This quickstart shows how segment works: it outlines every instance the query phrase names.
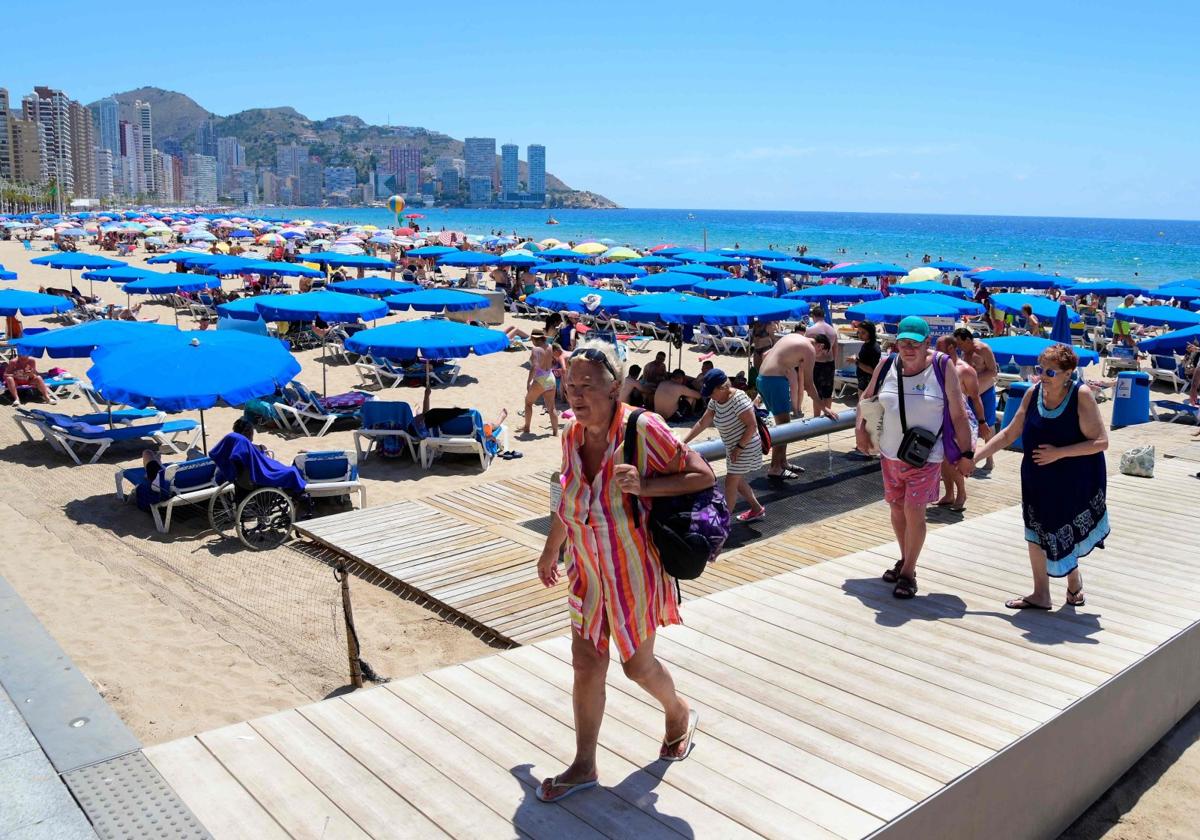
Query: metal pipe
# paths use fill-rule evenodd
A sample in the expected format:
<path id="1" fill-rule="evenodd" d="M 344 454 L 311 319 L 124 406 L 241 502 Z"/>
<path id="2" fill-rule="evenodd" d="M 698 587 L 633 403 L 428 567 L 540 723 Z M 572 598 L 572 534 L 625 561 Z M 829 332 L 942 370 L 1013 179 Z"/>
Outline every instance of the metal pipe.
<path id="1" fill-rule="evenodd" d="M 842 431 L 853 429 L 857 416 L 857 409 L 851 409 L 838 413 L 836 421 L 822 416 L 794 421 L 771 428 L 771 436 L 773 444 L 785 444 Z M 709 462 L 723 459 L 727 456 L 724 445 L 719 438 L 697 444 L 691 447 Z"/>

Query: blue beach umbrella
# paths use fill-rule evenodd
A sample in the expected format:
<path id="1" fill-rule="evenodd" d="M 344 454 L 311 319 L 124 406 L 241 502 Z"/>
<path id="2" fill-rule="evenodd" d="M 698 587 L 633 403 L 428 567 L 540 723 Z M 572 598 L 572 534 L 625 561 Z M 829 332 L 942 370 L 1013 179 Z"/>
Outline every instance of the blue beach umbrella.
<path id="1" fill-rule="evenodd" d="M 870 277 L 893 276 L 904 276 L 908 274 L 908 269 L 892 264 L 873 262 L 851 264 L 835 268 L 824 270 L 823 275 L 827 277 L 852 277 L 861 276 Z"/>
<path id="2" fill-rule="evenodd" d="M 703 281 L 700 277 L 690 274 L 683 274 L 669 271 L 650 275 L 637 279 L 630 284 L 630 288 L 640 291 L 655 292 L 678 291 L 691 289 Z"/>
<path id="3" fill-rule="evenodd" d="M 235 239 L 252 238 L 256 235 L 252 231 L 245 229 L 236 229 L 229 234 L 229 237 Z"/>
<path id="4" fill-rule="evenodd" d="M 855 303 L 882 299 L 882 293 L 875 289 L 834 284 L 814 286 L 786 294 L 785 298 L 804 301 L 838 303 Z"/>
<path id="5" fill-rule="evenodd" d="M 1175 330 L 1182 329 L 1200 324 L 1200 314 L 1174 307 L 1163 305 L 1154 306 L 1139 306 L 1116 309 L 1113 314 L 1116 319 L 1138 323 L 1149 326 L 1167 326 Z"/>
<path id="6" fill-rule="evenodd" d="M 66 298 L 60 296 L 14 289 L 0 290 L 0 315 L 4 316 L 23 315 L 37 315 L 68 311 L 74 308 L 74 303 Z"/>
<path id="7" fill-rule="evenodd" d="M 320 319 L 330 323 L 351 323 L 361 320 L 371 320 L 388 316 L 388 306 L 381 302 L 358 295 L 344 294 L 326 290 L 319 290 L 295 295 L 264 295 L 250 298 L 263 319 L 270 321 L 312 321 Z"/>
<path id="8" fill-rule="evenodd" d="M 728 272 L 711 265 L 698 263 L 682 264 L 672 269 L 673 273 L 682 273 L 691 274 L 704 279 L 727 279 L 733 277 Z"/>
<path id="9" fill-rule="evenodd" d="M 543 262 L 531 267 L 530 272 L 543 274 L 554 273 L 576 274 L 597 267 L 576 262 L 564 261 L 559 262 Z"/>
<path id="10" fill-rule="evenodd" d="M 627 319 L 648 321 L 653 320 L 668 324 L 686 324 L 693 325 L 701 323 L 720 324 L 736 324 L 738 316 L 736 312 L 725 307 L 722 302 L 716 302 L 694 295 L 667 292 L 663 293 L 643 295 L 636 298 L 636 306 L 624 312 L 623 317 Z"/>
<path id="11" fill-rule="evenodd" d="M 792 260 L 763 263 L 762 268 L 767 272 L 783 274 L 806 276 L 816 276 L 822 274 L 821 270 L 804 262 Z"/>
<path id="12" fill-rule="evenodd" d="M 259 312 L 256 297 L 243 297 L 236 300 L 217 305 L 217 312 L 220 317 L 243 321 L 259 321 L 263 320 Z"/>
<path id="13" fill-rule="evenodd" d="M 113 346 L 123 343 L 141 341 L 163 330 L 176 331 L 176 327 L 151 323 L 112 320 L 97 320 L 22 337 L 12 342 L 18 353 L 35 357 L 47 354 L 52 358 L 86 358 L 97 348 Z"/>
<path id="14" fill-rule="evenodd" d="M 846 317 L 852 320 L 869 320 L 878 322 L 895 323 L 910 315 L 922 317 L 957 317 L 962 314 L 974 314 L 974 310 L 968 309 L 964 312 L 964 307 L 968 304 L 979 312 L 983 312 L 983 306 L 943 295 L 923 294 L 914 294 L 889 297 L 853 305 L 846 310 Z"/>
<path id="15" fill-rule="evenodd" d="M 1148 292 L 1147 287 L 1119 281 L 1105 281 L 1082 281 L 1066 286 L 1064 292 L 1071 295 L 1089 295 L 1096 294 L 1106 297 L 1123 297 L 1127 295 L 1142 295 Z"/>
<path id="16" fill-rule="evenodd" d="M 497 261 L 497 264 L 503 266 L 530 267 L 538 264 L 542 262 L 539 258 L 529 254 L 519 254 L 511 253 L 500 257 Z"/>
<path id="17" fill-rule="evenodd" d="M 354 279 L 328 285 L 329 290 L 344 293 L 371 296 L 381 296 L 398 294 L 416 291 L 420 289 L 419 285 L 405 281 L 397 281 L 382 277 L 369 276 L 359 279 Z"/>
<path id="18" fill-rule="evenodd" d="M 300 373 L 301 367 L 281 340 L 234 331 L 185 331 L 165 330 L 145 339 L 95 350 L 88 378 L 109 403 L 122 403 L 138 408 L 153 406 L 167 412 L 200 409 L 203 448 L 207 449 L 203 410 L 222 402 L 237 407 L 252 399 L 272 394 Z"/>
<path id="19" fill-rule="evenodd" d="M 470 268 L 476 268 L 496 264 L 500 258 L 496 255 L 479 252 L 460 252 L 455 254 L 448 254 L 438 259 L 437 264 L 443 266 Z"/>
<path id="20" fill-rule="evenodd" d="M 1059 303 L 1058 309 L 1051 329 L 1050 340 L 1068 345 L 1072 345 L 1071 320 L 1068 314 L 1068 308 L 1064 303 Z"/>
<path id="21" fill-rule="evenodd" d="M 1070 342 L 1062 342 L 1030 335 L 1024 336 L 1007 336 L 981 339 L 984 343 L 991 347 L 996 358 L 1002 364 L 1010 361 L 1018 365 L 1025 366 L 1034 366 L 1043 351 L 1060 343 L 1070 344 Z M 1100 356 L 1094 351 L 1076 347 L 1074 349 L 1082 365 L 1097 363 Z"/>
<path id="22" fill-rule="evenodd" d="M 719 303 L 722 307 L 738 315 L 738 323 L 749 323 L 753 321 L 769 321 L 793 318 L 807 313 L 809 305 L 803 301 L 744 295 L 724 299 Z"/>
<path id="23" fill-rule="evenodd" d="M 718 279 L 701 283 L 695 287 L 694 291 L 707 296 L 725 298 L 741 295 L 762 296 L 772 297 L 777 293 L 774 285 L 750 281 L 732 277 L 727 279 Z"/>
<path id="24" fill-rule="evenodd" d="M 282 276 L 297 276 L 315 278 L 324 277 L 323 271 L 296 263 L 277 262 L 237 257 L 225 257 L 224 259 L 202 261 L 192 260 L 187 263 L 192 267 L 198 267 L 206 273 L 218 275 L 274 274 Z"/>
<path id="25" fill-rule="evenodd" d="M 785 252 L 781 252 L 770 250 L 743 250 L 731 251 L 732 254 L 745 258 L 757 259 L 766 262 L 784 262 L 791 261 L 795 255 Z"/>
<path id="26" fill-rule="evenodd" d="M 167 253 L 155 255 L 145 260 L 149 264 L 160 264 L 172 262 L 185 264 L 191 260 L 211 256 L 207 253 L 193 250 L 182 249 Z"/>
<path id="27" fill-rule="evenodd" d="M 133 280 L 137 280 L 149 276 L 160 276 L 160 273 L 128 265 L 114 266 L 116 267 L 94 269 L 85 271 L 81 276 L 88 280 L 110 281 L 120 283 L 126 283 Z"/>
<path id="28" fill-rule="evenodd" d="M 0 280 L 15 280 L 19 278 L 16 272 L 5 269 L 3 265 L 0 265 Z"/>
<path id="29" fill-rule="evenodd" d="M 1042 296 L 1017 293 L 1000 293 L 991 295 L 990 301 L 994 307 L 1005 313 L 1016 315 L 1021 315 L 1023 305 L 1029 305 L 1037 318 L 1041 321 L 1050 321 L 1057 316 L 1060 304 L 1058 302 Z M 1068 307 L 1067 315 L 1071 323 L 1079 322 L 1082 318 L 1076 311 Z"/>
<path id="30" fill-rule="evenodd" d="M 971 266 L 952 261 L 939 260 L 928 264 L 928 266 L 939 270 L 943 272 L 968 272 L 972 270 Z"/>
<path id="31" fill-rule="evenodd" d="M 475 353 L 481 355 L 502 351 L 510 345 L 510 339 L 501 331 L 441 319 L 423 319 L 392 324 L 360 331 L 346 340 L 345 345 L 350 352 L 381 358 L 405 360 L 417 358 L 430 359 L 459 358 Z"/>
<path id="32" fill-rule="evenodd" d="M 303 261 L 317 264 L 323 266 L 346 267 L 387 270 L 391 269 L 394 265 L 391 260 L 362 254 L 342 254 L 334 252 L 317 252 L 308 254 L 301 254 L 298 258 Z"/>
<path id="33" fill-rule="evenodd" d="M 431 246 L 424 246 L 409 250 L 406 255 L 412 257 L 424 258 L 439 257 L 458 251 L 459 249 L 448 246 L 433 245 Z"/>
<path id="34" fill-rule="evenodd" d="M 686 263 L 720 266 L 743 265 L 747 261 L 740 257 L 727 253 L 704 251 L 699 252 L 695 251 L 688 252 L 674 253 L 673 258 Z"/>
<path id="35" fill-rule="evenodd" d="M 655 267 L 668 268 L 680 265 L 680 261 L 663 256 L 651 255 L 624 261 L 624 265 L 647 268 Z"/>
<path id="36" fill-rule="evenodd" d="M 1174 280 L 1162 285 L 1165 287 L 1188 287 L 1200 289 L 1200 279 L 1192 278 L 1186 278 L 1182 279 Z"/>
<path id="37" fill-rule="evenodd" d="M 1024 270 L 1009 270 L 990 269 L 971 273 L 970 278 L 986 288 L 1006 287 L 1017 288 L 1046 289 L 1071 285 L 1075 282 L 1073 278 L 1050 275 Z"/>
<path id="38" fill-rule="evenodd" d="M 1194 304 L 1195 301 L 1200 301 L 1200 287 L 1196 287 L 1177 285 L 1163 286 L 1150 290 L 1149 294 L 1153 297 L 1164 299 L 1174 299 L 1185 303 Z"/>
<path id="39" fill-rule="evenodd" d="M 599 297 L 601 308 L 613 312 L 630 308 L 636 305 L 640 297 L 604 289 L 597 289 L 584 285 L 576 284 L 556 287 L 537 292 L 526 300 L 530 304 L 556 310 L 566 310 L 580 312 L 587 311 L 582 299 L 594 295 Z"/>
<path id="40" fill-rule="evenodd" d="M 97 269 L 109 267 L 127 266 L 125 262 L 97 255 L 78 252 L 62 252 L 32 259 L 30 262 L 35 265 L 48 266 L 55 269 L 72 271 L 77 270 Z M 89 279 L 89 291 L 91 291 L 91 283 Z"/>
<path id="41" fill-rule="evenodd" d="M 539 252 L 538 256 L 543 258 L 543 260 L 554 260 L 558 259 L 576 261 L 582 256 L 579 252 L 566 248 L 553 248 Z"/>
<path id="42" fill-rule="evenodd" d="M 466 311 L 488 307 L 490 303 L 489 299 L 481 295 L 470 292 L 452 289 L 427 289 L 386 297 L 384 301 L 388 308 L 401 311 L 411 309 L 418 311 L 437 312 L 447 312 Z"/>
<path id="43" fill-rule="evenodd" d="M 167 273 L 145 272 L 144 276 L 126 283 L 121 289 L 128 295 L 139 294 L 162 295 L 183 292 L 197 292 L 220 286 L 220 279 L 210 276 L 182 273 Z"/>
<path id="44" fill-rule="evenodd" d="M 695 248 L 676 246 L 669 246 L 669 247 L 657 249 L 653 254 L 663 257 L 675 259 L 677 255 L 690 252 L 694 252 Z"/>
<path id="45" fill-rule="evenodd" d="M 582 269 L 578 273 L 586 277 L 597 278 L 612 278 L 631 279 L 646 276 L 648 272 L 643 268 L 631 265 L 627 263 L 609 263 L 596 266 L 588 266 Z"/>
<path id="46" fill-rule="evenodd" d="M 1189 344 L 1200 343 L 1200 325 L 1193 325 L 1185 328 L 1167 332 L 1155 337 L 1142 340 L 1138 342 L 1139 349 L 1149 353 L 1185 353 Z"/>
<path id="47" fill-rule="evenodd" d="M 934 281 L 915 281 L 911 282 L 899 283 L 889 286 L 889 294 L 896 294 L 931 293 L 950 295 L 955 297 L 968 298 L 971 294 L 968 289 Z"/>

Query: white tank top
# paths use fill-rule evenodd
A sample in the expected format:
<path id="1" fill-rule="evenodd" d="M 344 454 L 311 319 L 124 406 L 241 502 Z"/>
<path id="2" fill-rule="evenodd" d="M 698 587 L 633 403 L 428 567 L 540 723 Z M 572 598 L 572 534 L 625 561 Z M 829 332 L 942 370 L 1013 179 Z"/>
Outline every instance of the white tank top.
<path id="1" fill-rule="evenodd" d="M 945 398 L 934 368 L 938 361 L 936 357 L 922 372 L 904 378 L 905 409 L 908 428 L 920 427 L 935 434 L 942 429 Z M 878 390 L 879 399 L 884 408 L 883 428 L 879 446 L 881 454 L 895 460 L 903 435 L 899 407 L 899 397 L 897 387 L 897 368 L 900 360 L 897 355 Z M 929 455 L 928 463 L 940 463 L 944 457 L 942 441 L 940 436 Z"/>

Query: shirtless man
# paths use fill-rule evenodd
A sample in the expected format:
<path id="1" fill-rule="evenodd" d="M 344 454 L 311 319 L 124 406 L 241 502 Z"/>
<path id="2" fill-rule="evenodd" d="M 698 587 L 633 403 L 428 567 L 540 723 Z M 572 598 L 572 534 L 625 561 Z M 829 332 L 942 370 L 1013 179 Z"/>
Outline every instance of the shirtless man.
<path id="1" fill-rule="evenodd" d="M 648 362 L 643 371 L 642 380 L 645 385 L 652 389 L 667 378 L 666 356 L 665 352 L 660 351 L 655 356 L 654 361 Z"/>
<path id="2" fill-rule="evenodd" d="M 680 420 L 690 416 L 695 405 L 701 398 L 700 393 L 688 384 L 683 370 L 675 369 L 668 378 L 660 383 L 654 393 L 654 410 L 667 421 Z"/>
<path id="3" fill-rule="evenodd" d="M 800 387 L 801 378 L 815 408 L 823 404 L 814 383 L 813 370 L 816 357 L 816 348 L 812 340 L 798 334 L 790 334 L 780 339 L 765 355 L 757 381 L 757 388 L 767 408 L 773 414 L 777 426 L 789 422 L 793 411 L 798 412 L 801 398 Z M 799 473 L 787 466 L 786 444 L 777 444 L 772 447 L 772 458 L 767 480 L 774 487 L 780 487 L 787 478 L 799 478 Z M 819 412 L 833 420 L 837 416 L 828 407 Z"/>
<path id="4" fill-rule="evenodd" d="M 953 334 L 954 341 L 957 346 L 961 359 L 971 366 L 976 373 L 983 415 L 980 419 L 980 436 L 985 441 L 990 439 L 994 433 L 997 421 L 996 413 L 997 397 L 995 388 L 998 374 L 998 367 L 994 353 L 988 345 L 976 339 L 970 329 L 963 327 L 958 327 Z M 985 464 L 985 469 L 990 470 L 995 466 L 992 458 L 988 458 Z"/>
<path id="5" fill-rule="evenodd" d="M 960 388 L 967 401 L 967 419 L 972 431 L 972 446 L 975 446 L 974 440 L 983 429 L 977 420 L 984 415 L 984 408 L 980 397 L 979 378 L 973 366 L 959 356 L 956 336 L 944 335 L 937 340 L 936 349 L 946 354 L 958 375 Z M 965 508 L 967 493 L 965 478 L 961 471 L 947 461 L 943 461 L 941 472 L 942 480 L 945 485 L 945 493 L 935 504 L 940 507 L 947 507 L 956 512 L 962 512 Z M 992 435 L 990 430 L 984 432 L 989 439 Z"/>
<path id="6" fill-rule="evenodd" d="M 8 363 L 4 370 L 4 381 L 6 389 L 13 399 L 14 404 L 20 404 L 18 385 L 34 385 L 46 403 L 57 403 L 57 399 L 51 394 L 42 377 L 38 374 L 35 361 L 32 357 L 25 355 L 18 355 L 14 360 Z"/>

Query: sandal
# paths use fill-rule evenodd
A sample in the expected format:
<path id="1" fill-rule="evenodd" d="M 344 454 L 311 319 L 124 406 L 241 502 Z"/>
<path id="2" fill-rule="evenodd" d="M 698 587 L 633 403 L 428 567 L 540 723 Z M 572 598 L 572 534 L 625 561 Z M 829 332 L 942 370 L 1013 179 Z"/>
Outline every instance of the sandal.
<path id="1" fill-rule="evenodd" d="M 1040 605 L 1028 600 L 1028 596 L 1023 596 L 1018 598 L 1010 599 L 1005 602 L 1005 607 L 1014 610 L 1023 610 L 1028 609 L 1046 611 L 1051 610 L 1051 605 Z"/>
<path id="2" fill-rule="evenodd" d="M 905 575 L 899 575 L 893 592 L 893 596 L 898 599 L 911 599 L 917 594 L 918 588 L 915 576 L 910 577 Z"/>
<path id="3" fill-rule="evenodd" d="M 903 564 L 903 559 L 896 561 L 896 563 L 892 568 L 885 571 L 882 576 L 882 580 L 885 582 L 894 584 L 898 581 Z"/>
<path id="4" fill-rule="evenodd" d="M 564 783 L 559 781 L 559 777 L 545 779 L 537 788 L 535 794 L 539 801 L 546 803 L 554 803 L 581 791 L 594 787 L 598 785 L 598 778 L 575 783 Z M 556 794 L 545 791 L 558 789 L 562 791 Z"/>
<path id="5" fill-rule="evenodd" d="M 1083 585 L 1081 576 L 1079 588 L 1073 591 L 1068 587 L 1067 596 L 1067 604 L 1071 606 L 1086 606 L 1086 598 L 1083 594 Z"/>
<path id="6" fill-rule="evenodd" d="M 737 521 L 744 523 L 749 523 L 765 519 L 766 515 L 765 507 L 761 507 L 757 513 L 751 510 L 745 511 L 735 517 Z"/>
<path id="7" fill-rule="evenodd" d="M 694 745 L 694 736 L 698 723 L 698 712 L 694 709 L 690 709 L 688 725 L 683 735 L 669 741 L 664 739 L 660 752 L 660 760 L 675 762 L 681 761 L 688 757 Z M 684 744 L 683 749 L 678 755 L 668 755 L 668 751 L 680 743 Z"/>

